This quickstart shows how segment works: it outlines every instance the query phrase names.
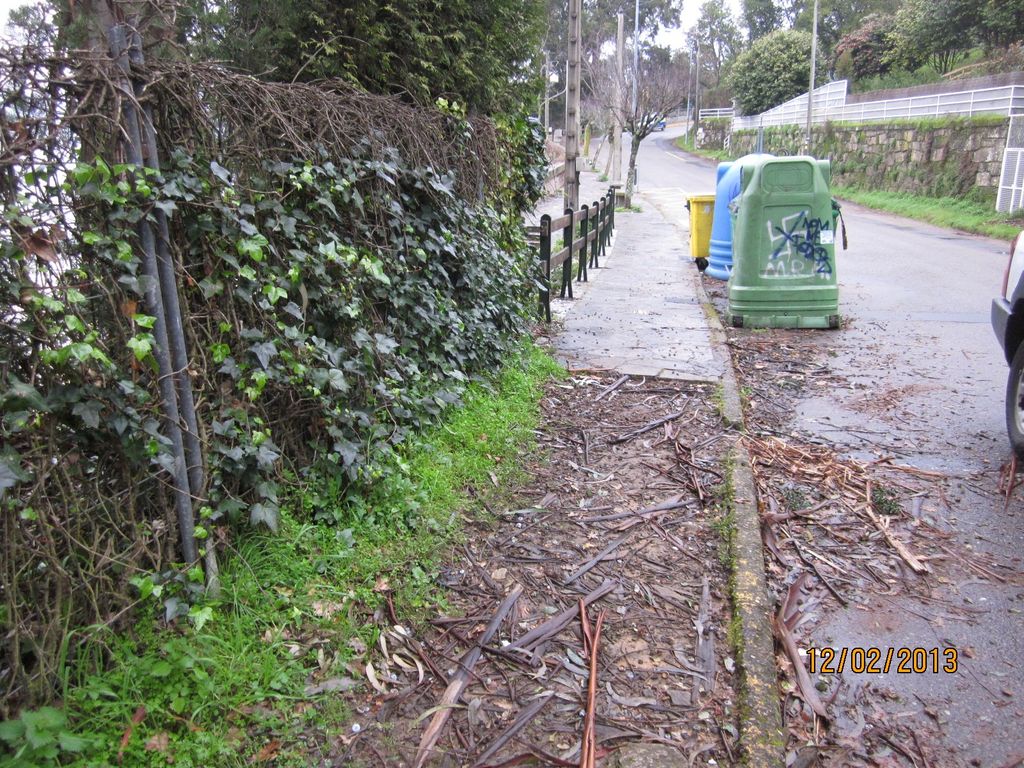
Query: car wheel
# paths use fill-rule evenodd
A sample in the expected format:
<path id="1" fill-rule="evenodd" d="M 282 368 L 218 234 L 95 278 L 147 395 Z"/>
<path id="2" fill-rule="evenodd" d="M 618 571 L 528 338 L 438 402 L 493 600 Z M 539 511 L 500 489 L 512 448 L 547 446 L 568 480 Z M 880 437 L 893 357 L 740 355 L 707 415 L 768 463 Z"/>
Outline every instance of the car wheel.
<path id="1" fill-rule="evenodd" d="M 1017 349 L 1012 360 L 1008 378 L 1006 394 L 1006 416 L 1007 430 L 1011 446 L 1018 457 L 1024 459 L 1024 344 L 1020 344 Z"/>

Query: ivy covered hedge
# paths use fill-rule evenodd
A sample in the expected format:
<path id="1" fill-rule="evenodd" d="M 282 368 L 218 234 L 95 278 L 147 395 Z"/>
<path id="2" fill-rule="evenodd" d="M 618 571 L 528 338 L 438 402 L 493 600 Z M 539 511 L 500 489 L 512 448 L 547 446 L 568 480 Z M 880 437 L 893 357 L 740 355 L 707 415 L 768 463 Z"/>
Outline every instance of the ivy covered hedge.
<path id="1" fill-rule="evenodd" d="M 136 223 L 160 210 L 169 216 L 207 479 L 197 506 L 197 536 L 227 541 L 235 524 L 276 527 L 284 483 L 326 482 L 338 492 L 309 514 L 338 523 L 355 514 L 384 525 L 412 525 L 414 509 L 374 509 L 372 488 L 390 471 L 400 471 L 401 447 L 411 434 L 458 400 L 467 380 L 493 369 L 522 335 L 533 303 L 531 260 L 521 233 L 521 211 L 539 196 L 543 179 L 542 136 L 524 119 L 498 123 L 493 178 L 459 178 L 458 152 L 481 152 L 474 125 L 449 108 L 440 121 L 445 134 L 418 138 L 419 149 L 437 146 L 436 164 L 409 163 L 407 151 L 375 138 L 298 154 L 285 142 L 256 165 L 251 156 L 212 154 L 213 141 L 194 141 L 166 150 L 159 172 L 116 162 L 117 151 L 96 151 L 95 125 L 78 118 L 70 125 L 92 145 L 52 145 L 48 163 L 11 150 L 28 175 L 5 177 L 4 226 L 0 234 L 0 441 L 3 601 L 0 617 L 0 672 L 6 692 L 0 699 L 0 717 L 19 704 L 50 699 L 57 667 L 76 651 L 75 627 L 119 625 L 138 596 L 139 585 L 175 579 L 187 587 L 202 582 L 202 571 L 182 572 L 175 547 L 175 521 L 166 471 L 171 461 L 160 413 L 153 317 L 147 313 Z M 168 615 L 189 609 L 184 601 L 168 606 Z"/>

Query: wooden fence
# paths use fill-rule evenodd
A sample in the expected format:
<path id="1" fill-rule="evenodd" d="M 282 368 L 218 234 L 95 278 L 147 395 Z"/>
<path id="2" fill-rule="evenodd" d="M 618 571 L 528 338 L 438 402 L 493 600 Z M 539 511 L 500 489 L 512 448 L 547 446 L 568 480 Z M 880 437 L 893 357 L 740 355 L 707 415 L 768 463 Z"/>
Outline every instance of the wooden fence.
<path id="1" fill-rule="evenodd" d="M 588 280 L 587 269 L 599 267 L 599 256 L 604 256 L 614 228 L 615 200 L 615 189 L 611 187 L 602 198 L 577 210 L 567 208 L 562 216 L 554 219 L 545 213 L 541 218 L 539 227 L 529 227 L 527 231 L 528 239 L 538 250 L 540 315 L 545 321 L 550 322 L 551 273 L 558 266 L 562 267 L 560 298 L 573 298 L 572 286 L 574 258 L 578 257 L 576 280 L 583 283 Z M 553 235 L 561 230 L 559 250 L 555 251 L 553 245 Z"/>

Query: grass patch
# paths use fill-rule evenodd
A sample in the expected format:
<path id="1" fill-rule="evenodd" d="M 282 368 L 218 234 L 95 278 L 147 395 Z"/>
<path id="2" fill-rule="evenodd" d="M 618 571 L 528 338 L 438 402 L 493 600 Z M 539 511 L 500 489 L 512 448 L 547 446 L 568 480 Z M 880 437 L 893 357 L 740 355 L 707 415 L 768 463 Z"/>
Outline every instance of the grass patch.
<path id="1" fill-rule="evenodd" d="M 167 625 L 165 616 L 187 606 L 188 579 L 157 582 L 131 632 L 94 631 L 87 641 L 70 643 L 76 654 L 66 673 L 63 711 L 51 710 L 29 720 L 34 745 L 24 724 L 0 724 L 0 761 L 6 766 L 156 766 L 241 768 L 258 762 L 288 768 L 311 765 L 313 743 L 331 743 L 345 732 L 350 714 L 336 693 L 312 698 L 305 693 L 306 682 L 353 675 L 347 666 L 378 640 L 373 614 L 390 601 L 402 622 L 413 624 L 445 601 L 436 575 L 461 537 L 460 517 L 478 513 L 486 502 L 501 503 L 501 488 L 520 479 L 519 455 L 532 443 L 544 381 L 565 372 L 546 354 L 530 344 L 491 381 L 473 383 L 460 406 L 404 453 L 373 494 L 344 509 L 338 489 L 322 479 L 308 478 L 289 484 L 278 535 L 248 532 L 226 543 L 222 566 L 223 595 L 217 602 L 194 597 L 188 613 Z M 329 508 L 336 499 L 338 507 L 328 521 L 314 521 L 310 510 Z"/>
<path id="2" fill-rule="evenodd" d="M 676 147 L 688 153 L 721 161 L 728 161 L 734 159 L 733 154 L 725 150 L 707 149 L 697 148 L 695 145 L 693 135 L 685 134 L 676 138 L 674 143 Z"/>
<path id="3" fill-rule="evenodd" d="M 870 208 L 945 227 L 1007 240 L 1012 239 L 1024 226 L 1024 218 L 1019 214 L 1004 214 L 994 211 L 991 202 L 968 200 L 957 198 L 935 198 L 898 192 L 870 191 L 838 186 L 832 189 L 835 196 Z"/>

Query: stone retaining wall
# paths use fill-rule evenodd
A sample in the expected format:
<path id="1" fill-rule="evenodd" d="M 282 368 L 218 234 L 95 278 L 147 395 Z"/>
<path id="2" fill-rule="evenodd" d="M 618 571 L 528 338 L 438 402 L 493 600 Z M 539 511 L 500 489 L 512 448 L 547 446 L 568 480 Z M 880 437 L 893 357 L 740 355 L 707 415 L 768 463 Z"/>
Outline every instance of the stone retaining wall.
<path id="1" fill-rule="evenodd" d="M 983 117 L 916 121 L 894 121 L 886 123 L 830 124 L 815 127 L 812 156 L 831 159 L 834 184 L 938 196 L 962 196 L 974 188 L 993 190 L 998 186 L 1003 153 L 1006 143 L 1008 118 Z M 765 128 L 764 151 L 779 155 L 802 154 L 804 131 L 798 125 Z M 757 141 L 757 131 L 741 131 L 732 134 L 730 152 L 737 157 L 753 151 Z"/>
<path id="2" fill-rule="evenodd" d="M 726 148 L 726 141 L 730 134 L 732 122 L 731 118 L 706 118 L 699 121 L 696 136 L 696 147 L 703 149 L 720 150 Z"/>

